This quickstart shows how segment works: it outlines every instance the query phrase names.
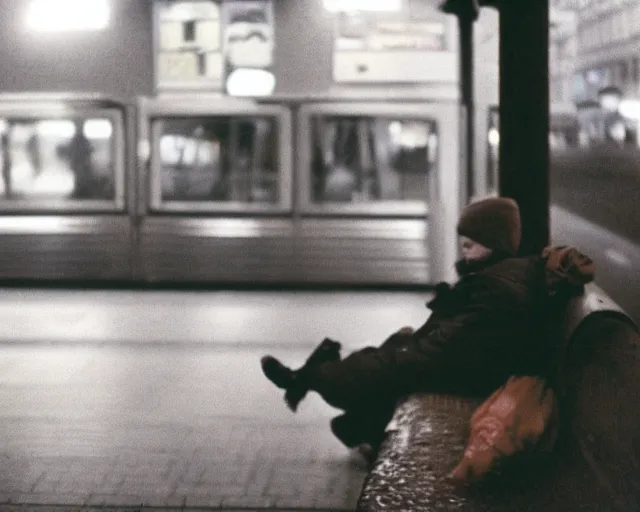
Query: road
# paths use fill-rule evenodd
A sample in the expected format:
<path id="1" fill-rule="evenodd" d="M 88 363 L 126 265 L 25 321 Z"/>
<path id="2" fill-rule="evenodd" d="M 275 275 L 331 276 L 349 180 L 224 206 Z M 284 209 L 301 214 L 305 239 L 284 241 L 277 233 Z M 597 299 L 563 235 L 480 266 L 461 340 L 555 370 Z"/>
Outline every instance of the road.
<path id="1" fill-rule="evenodd" d="M 567 243 L 583 248 L 598 264 L 597 282 L 636 319 L 640 322 L 640 210 L 637 206 L 640 198 L 640 151 L 634 149 L 608 148 L 601 147 L 588 151 L 571 152 L 553 157 L 551 169 L 551 197 L 554 208 L 552 212 L 552 230 L 554 242 Z"/>
<path id="2" fill-rule="evenodd" d="M 552 232 L 552 239 L 556 244 L 576 246 L 591 257 L 596 263 L 596 283 L 604 289 L 636 322 L 640 321 L 640 244 L 635 243 L 559 207 L 554 205 L 551 212 Z"/>

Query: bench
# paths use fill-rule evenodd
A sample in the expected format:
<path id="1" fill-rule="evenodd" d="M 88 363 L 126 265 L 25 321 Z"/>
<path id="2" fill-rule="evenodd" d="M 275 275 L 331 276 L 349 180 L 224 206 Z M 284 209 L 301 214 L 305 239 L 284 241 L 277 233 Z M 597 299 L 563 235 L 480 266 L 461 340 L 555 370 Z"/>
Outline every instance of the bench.
<path id="1" fill-rule="evenodd" d="M 560 371 L 558 397 L 563 417 L 563 434 L 552 458 L 498 483 L 459 490 L 443 479 L 460 460 L 466 444 L 470 417 L 481 401 L 461 397 L 427 394 L 414 394 L 399 403 L 377 458 L 365 481 L 357 507 L 357 511 L 499 512 L 640 511 L 640 335 L 636 326 L 598 287 L 590 285 L 582 296 L 571 303 L 566 316 L 564 356 Z"/>

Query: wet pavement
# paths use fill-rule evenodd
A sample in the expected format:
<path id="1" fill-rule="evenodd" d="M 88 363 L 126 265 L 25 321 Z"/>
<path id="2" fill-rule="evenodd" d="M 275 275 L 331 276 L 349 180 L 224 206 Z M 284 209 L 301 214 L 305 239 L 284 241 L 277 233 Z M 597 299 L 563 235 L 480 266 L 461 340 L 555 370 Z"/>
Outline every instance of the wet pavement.
<path id="1" fill-rule="evenodd" d="M 161 507 L 165 510 L 263 508 L 353 510 L 365 475 L 362 461 L 333 438 L 327 424 L 337 412 L 310 394 L 296 415 L 287 410 L 280 392 L 266 383 L 259 370 L 259 356 L 270 352 L 292 364 L 300 364 L 322 331 L 346 342 L 349 349 L 380 340 L 402 325 L 417 325 L 425 319 L 424 294 L 390 294 L 325 293 L 305 294 L 36 291 L 3 290 L 0 296 L 0 312 L 5 316 L 0 334 L 0 511 L 87 511 L 109 507 Z"/>

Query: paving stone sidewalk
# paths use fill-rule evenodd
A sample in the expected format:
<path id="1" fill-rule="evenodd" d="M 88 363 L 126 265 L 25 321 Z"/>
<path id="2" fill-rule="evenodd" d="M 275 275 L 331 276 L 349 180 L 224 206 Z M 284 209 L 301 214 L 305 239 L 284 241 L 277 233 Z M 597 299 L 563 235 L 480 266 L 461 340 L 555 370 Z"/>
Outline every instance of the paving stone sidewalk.
<path id="1" fill-rule="evenodd" d="M 349 454 L 331 434 L 327 422 L 337 412 L 324 405 L 317 396 L 310 396 L 296 416 L 283 405 L 281 393 L 265 384 L 258 367 L 259 353 L 249 350 L 228 351 L 138 347 L 43 347 L 7 346 L 0 349 L 0 493 L 0 512 L 116 511 L 128 506 L 141 507 L 144 512 L 160 506 L 166 510 L 262 508 L 340 510 L 354 510 L 365 472 L 362 463 Z M 305 354 L 291 351 L 276 354 L 292 362 L 301 361 Z"/>
<path id="2" fill-rule="evenodd" d="M 258 512 L 263 509 L 232 508 L 234 509 L 211 507 L 182 507 L 178 508 L 172 507 L 146 507 L 142 506 L 114 507 L 78 506 L 70 506 L 28 505 L 25 504 L 21 505 L 0 505 L 0 512 L 215 512 Z M 278 512 L 318 512 L 317 509 L 278 509 Z"/>

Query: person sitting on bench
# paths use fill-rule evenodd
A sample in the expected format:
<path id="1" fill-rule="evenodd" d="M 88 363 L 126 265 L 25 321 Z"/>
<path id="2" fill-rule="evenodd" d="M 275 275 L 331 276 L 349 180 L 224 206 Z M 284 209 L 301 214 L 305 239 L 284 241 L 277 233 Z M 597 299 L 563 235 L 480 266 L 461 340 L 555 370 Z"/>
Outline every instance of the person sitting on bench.
<path id="1" fill-rule="evenodd" d="M 315 391 L 330 405 L 345 412 L 331 421 L 332 432 L 349 448 L 365 444 L 377 448 L 384 437 L 384 431 L 400 398 L 416 392 L 435 392 L 486 397 L 505 383 L 510 376 L 539 373 L 549 359 L 551 340 L 543 334 L 539 324 L 544 263 L 541 256 L 516 257 L 521 237 L 520 213 L 517 204 L 509 198 L 489 198 L 469 205 L 462 214 L 457 229 L 461 241 L 463 258 L 455 265 L 461 279 L 453 286 L 443 283 L 436 287 L 436 298 L 427 304 L 433 312 L 425 324 L 414 332 L 411 328 L 404 328 L 390 337 L 380 347 L 367 347 L 341 359 L 339 343 L 327 338 L 318 346 L 300 369 L 290 369 L 272 356 L 262 357 L 261 364 L 264 374 L 273 384 L 284 391 L 287 404 L 294 411 L 309 391 Z"/>

